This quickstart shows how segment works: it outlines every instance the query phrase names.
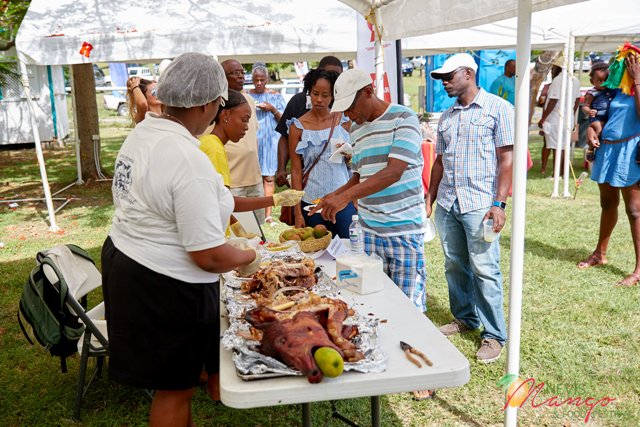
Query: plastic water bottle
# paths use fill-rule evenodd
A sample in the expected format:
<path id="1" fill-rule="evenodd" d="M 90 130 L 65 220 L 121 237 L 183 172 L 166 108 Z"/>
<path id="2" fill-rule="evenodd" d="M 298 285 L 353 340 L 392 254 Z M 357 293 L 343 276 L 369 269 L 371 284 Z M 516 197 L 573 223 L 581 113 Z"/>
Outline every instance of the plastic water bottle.
<path id="1" fill-rule="evenodd" d="M 354 254 L 364 254 L 364 236 L 362 227 L 359 221 L 358 215 L 352 215 L 352 222 L 349 227 L 349 234 L 351 250 Z"/>

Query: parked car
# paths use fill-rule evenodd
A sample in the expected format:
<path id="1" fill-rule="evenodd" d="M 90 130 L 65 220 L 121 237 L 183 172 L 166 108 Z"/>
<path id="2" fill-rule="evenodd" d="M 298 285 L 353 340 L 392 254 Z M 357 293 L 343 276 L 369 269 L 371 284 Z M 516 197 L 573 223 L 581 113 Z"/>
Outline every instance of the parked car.
<path id="1" fill-rule="evenodd" d="M 414 57 L 409 60 L 414 67 L 414 69 L 423 69 L 426 63 L 426 57 L 424 56 L 417 56 L 415 57 Z"/>
<path id="2" fill-rule="evenodd" d="M 105 85 L 105 74 L 103 70 L 99 68 L 97 64 L 91 64 L 93 65 L 93 69 L 95 84 L 97 87 L 101 87 Z"/>
<path id="3" fill-rule="evenodd" d="M 591 59 L 587 56 L 585 56 L 583 60 L 582 67 L 582 72 L 589 72 L 591 68 Z M 580 68 L 580 60 L 579 58 L 574 61 L 574 71 L 578 71 Z"/>
<path id="4" fill-rule="evenodd" d="M 280 92 L 284 99 L 287 104 L 291 98 L 296 94 L 303 90 L 303 84 L 299 80 L 295 79 L 282 79 L 282 87 L 280 88 Z"/>
<path id="5" fill-rule="evenodd" d="M 603 53 L 597 54 L 592 52 L 589 56 L 592 64 L 594 63 L 601 62 L 610 63 L 614 55 L 611 53 Z"/>
<path id="6" fill-rule="evenodd" d="M 402 75 L 406 77 L 407 76 L 412 76 L 414 70 L 414 66 L 413 65 L 409 60 L 405 59 L 403 59 L 401 69 L 402 67 Z"/>
<path id="7" fill-rule="evenodd" d="M 154 80 L 154 76 L 151 71 L 148 67 L 129 67 L 127 70 L 129 78 L 130 77 L 142 77 L 150 80 Z"/>
<path id="8" fill-rule="evenodd" d="M 303 84 L 297 79 L 282 79 L 282 84 L 268 84 L 267 87 L 268 90 L 281 94 L 287 103 L 296 93 L 302 92 L 303 88 Z M 249 91 L 254 87 L 252 82 L 245 83 L 244 88 L 245 91 Z"/>
<path id="9" fill-rule="evenodd" d="M 127 116 L 129 113 L 129 109 L 126 98 L 119 96 L 108 94 L 104 94 L 104 109 L 109 110 L 116 111 L 119 116 Z"/>
<path id="10" fill-rule="evenodd" d="M 252 74 L 250 73 L 245 73 L 244 76 L 244 84 L 247 85 L 247 84 L 250 85 L 252 84 Z"/>

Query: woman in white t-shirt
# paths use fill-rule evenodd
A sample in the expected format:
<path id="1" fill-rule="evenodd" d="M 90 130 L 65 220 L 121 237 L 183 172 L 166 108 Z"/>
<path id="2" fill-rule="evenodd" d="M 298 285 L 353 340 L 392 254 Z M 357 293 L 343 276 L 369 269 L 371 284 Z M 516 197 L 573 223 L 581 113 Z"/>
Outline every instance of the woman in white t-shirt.
<path id="1" fill-rule="evenodd" d="M 250 274 L 259 268 L 260 258 L 253 249 L 235 247 L 225 242 L 225 228 L 234 206 L 232 196 L 199 146 L 196 136 L 202 133 L 215 116 L 227 93 L 227 84 L 223 68 L 209 56 L 196 53 L 185 53 L 176 58 L 161 76 L 157 88 L 157 97 L 166 107 L 162 114 L 148 113 L 127 137 L 117 157 L 112 189 L 115 208 L 111 230 L 102 250 L 103 286 L 110 345 L 109 378 L 124 384 L 156 390 L 148 419 L 151 426 L 187 426 L 191 421 L 191 399 L 203 368 L 209 373 L 212 397 L 220 399 L 217 387 L 219 332 L 218 274 L 236 269 L 243 274 Z"/>

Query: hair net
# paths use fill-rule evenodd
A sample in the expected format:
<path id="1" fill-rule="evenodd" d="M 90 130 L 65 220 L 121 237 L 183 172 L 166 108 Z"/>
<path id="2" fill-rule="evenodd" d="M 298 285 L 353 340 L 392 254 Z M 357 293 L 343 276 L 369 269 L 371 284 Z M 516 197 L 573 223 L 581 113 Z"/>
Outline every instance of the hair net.
<path id="1" fill-rule="evenodd" d="M 157 97 L 164 105 L 175 107 L 189 108 L 204 105 L 220 97 L 227 98 L 227 80 L 223 69 L 219 63 L 210 56 L 201 53 L 187 52 L 176 57 L 167 67 L 161 75 L 157 87 Z"/>

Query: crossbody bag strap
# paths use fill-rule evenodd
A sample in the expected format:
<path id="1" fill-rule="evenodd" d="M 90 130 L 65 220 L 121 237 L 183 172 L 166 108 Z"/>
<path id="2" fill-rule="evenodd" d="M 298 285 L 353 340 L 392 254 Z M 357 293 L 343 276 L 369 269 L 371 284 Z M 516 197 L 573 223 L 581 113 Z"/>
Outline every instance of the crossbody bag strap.
<path id="1" fill-rule="evenodd" d="M 334 116 L 328 139 L 319 155 L 316 157 L 314 161 L 308 169 L 304 173 L 302 178 L 302 182 L 304 182 L 314 167 L 318 162 L 328 146 L 332 136 L 334 130 L 336 125 L 336 121 Z M 340 115 L 336 115 L 337 118 Z"/>

